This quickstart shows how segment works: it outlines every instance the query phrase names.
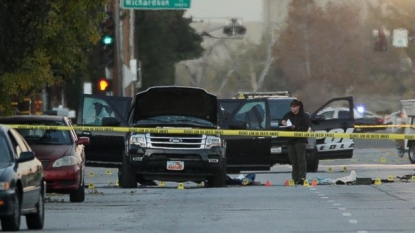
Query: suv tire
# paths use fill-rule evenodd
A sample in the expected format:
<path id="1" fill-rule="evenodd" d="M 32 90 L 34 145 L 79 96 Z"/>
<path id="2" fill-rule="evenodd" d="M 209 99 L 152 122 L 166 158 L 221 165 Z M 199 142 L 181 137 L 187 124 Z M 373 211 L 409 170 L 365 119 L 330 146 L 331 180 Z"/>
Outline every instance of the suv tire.
<path id="1" fill-rule="evenodd" d="M 306 151 L 307 168 L 307 172 L 316 172 L 318 171 L 319 161 L 319 156 L 317 152 L 317 151 L 316 147 L 315 149 Z"/>
<path id="2" fill-rule="evenodd" d="M 410 162 L 412 163 L 410 164 L 415 164 L 415 143 L 413 143 L 412 145 L 411 143 L 410 149 L 408 153 L 408 157 Z"/>
<path id="3" fill-rule="evenodd" d="M 224 163 L 221 170 L 215 175 L 208 178 L 208 187 L 225 187 L 226 185 L 226 160 L 222 160 L 225 161 L 222 163 Z"/>
<path id="4" fill-rule="evenodd" d="M 119 175 L 120 180 L 120 184 L 121 188 L 136 188 L 138 187 L 137 182 L 137 176 L 135 172 L 129 162 L 129 157 L 126 156 L 124 152 L 123 157 L 123 158 L 121 170 L 121 175 Z"/>

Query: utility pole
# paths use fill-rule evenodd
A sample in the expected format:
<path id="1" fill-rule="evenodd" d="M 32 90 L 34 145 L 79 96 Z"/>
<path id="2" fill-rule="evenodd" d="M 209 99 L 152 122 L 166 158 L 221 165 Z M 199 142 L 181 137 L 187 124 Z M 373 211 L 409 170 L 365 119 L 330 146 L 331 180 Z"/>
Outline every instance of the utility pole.
<path id="1" fill-rule="evenodd" d="M 113 0 L 114 2 L 115 10 L 114 14 L 115 28 L 116 43 L 115 56 L 116 61 L 115 64 L 115 71 L 116 69 L 115 76 L 116 87 L 115 94 L 118 96 L 124 96 L 123 83 L 123 59 L 122 42 L 123 38 L 122 37 L 122 22 L 120 18 L 120 1 L 118 0 Z"/>

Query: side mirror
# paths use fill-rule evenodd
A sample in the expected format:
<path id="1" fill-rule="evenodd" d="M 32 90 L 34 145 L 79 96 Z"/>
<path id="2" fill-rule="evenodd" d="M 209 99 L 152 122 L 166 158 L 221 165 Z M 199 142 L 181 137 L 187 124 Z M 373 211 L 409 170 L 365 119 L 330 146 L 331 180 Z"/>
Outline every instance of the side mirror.
<path id="1" fill-rule="evenodd" d="M 120 126 L 121 123 L 122 122 L 117 119 L 113 117 L 105 117 L 103 118 L 102 119 L 102 126 Z"/>
<path id="2" fill-rule="evenodd" d="M 35 157 L 35 156 L 34 152 L 30 151 L 25 151 L 27 152 L 21 152 L 19 158 L 17 160 L 18 163 L 29 161 L 34 159 Z"/>
<path id="3" fill-rule="evenodd" d="M 77 142 L 75 143 L 78 145 L 82 144 L 85 145 L 89 145 L 90 143 L 90 138 L 88 137 L 79 137 Z"/>
<path id="4" fill-rule="evenodd" d="M 321 120 L 325 120 L 326 119 L 324 115 L 317 115 L 311 119 L 317 121 Z"/>

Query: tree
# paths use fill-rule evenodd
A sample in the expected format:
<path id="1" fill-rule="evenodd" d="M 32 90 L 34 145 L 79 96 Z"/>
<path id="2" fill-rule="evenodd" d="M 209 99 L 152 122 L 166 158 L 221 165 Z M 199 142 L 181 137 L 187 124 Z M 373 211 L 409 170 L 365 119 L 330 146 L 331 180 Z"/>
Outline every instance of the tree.
<path id="1" fill-rule="evenodd" d="M 404 1 L 380 0 L 378 6 L 370 5 L 372 16 L 377 23 L 391 30 L 399 28 L 403 28 L 408 29 L 410 38 L 414 38 L 415 34 L 414 21 L 415 23 L 415 6 L 412 1 Z M 394 78 L 390 85 L 395 88 L 395 93 L 401 94 L 402 98 L 415 98 L 415 40 L 410 40 L 407 48 L 394 48 L 390 46 L 394 53 L 393 59 L 402 63 L 405 64 L 408 58 L 412 64 L 405 69 L 405 67 L 398 67 L 397 72 L 395 72 L 395 78 L 399 78 L 400 82 L 396 82 Z M 402 73 L 402 69 L 410 72 Z"/>
<path id="2" fill-rule="evenodd" d="M 399 55 L 393 50 L 382 53 L 373 51 L 372 29 L 384 28 L 385 23 L 378 23 L 383 20 L 376 20 L 376 15 L 384 15 L 380 10 L 385 9 L 380 4 L 376 10 L 366 11 L 364 6 L 369 2 L 355 1 L 331 1 L 323 5 L 321 1 L 292 1 L 287 20 L 287 26 L 280 36 L 279 42 L 275 47 L 274 56 L 279 58 L 277 65 L 284 71 L 281 83 L 288 83 L 288 90 L 300 98 L 307 99 L 307 105 L 313 109 L 325 100 L 332 97 L 344 95 L 352 95 L 359 99 L 362 95 L 373 95 L 383 92 L 389 94 L 397 86 L 385 81 L 397 75 L 399 68 Z M 349 17 L 356 14 L 358 17 Z"/>
<path id="3" fill-rule="evenodd" d="M 195 33 L 194 29 L 190 27 L 192 19 L 183 17 L 184 11 L 169 11 L 137 11 L 135 24 L 136 26 L 136 33 L 135 38 L 137 38 L 138 56 L 142 63 L 143 77 L 142 88 L 147 88 L 156 85 L 174 85 L 175 64 L 181 60 L 192 59 L 200 56 L 204 49 L 201 47 L 202 37 Z"/>
<path id="4" fill-rule="evenodd" d="M 6 0 L 0 10 L 0 31 L 2 35 L 0 43 L 0 51 L 2 55 L 0 62 L 0 90 L 2 94 L 0 98 L 0 113 L 8 108 L 13 97 L 23 98 L 48 86 L 60 83 L 64 80 L 74 80 L 78 74 L 87 74 L 87 55 L 92 44 L 96 43 L 99 39 L 97 28 L 98 23 L 103 19 L 104 13 L 97 15 L 97 9 L 103 9 L 107 0 L 70 0 L 42 1 L 38 0 L 18 1 Z"/>

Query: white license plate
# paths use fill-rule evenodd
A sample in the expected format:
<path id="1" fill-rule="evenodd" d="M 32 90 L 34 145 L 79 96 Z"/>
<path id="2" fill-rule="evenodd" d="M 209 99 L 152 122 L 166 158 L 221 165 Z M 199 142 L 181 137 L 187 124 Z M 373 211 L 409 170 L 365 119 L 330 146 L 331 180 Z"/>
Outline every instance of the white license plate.
<path id="1" fill-rule="evenodd" d="M 167 161 L 167 170 L 172 170 L 179 171 L 184 170 L 184 162 L 182 161 Z"/>
<path id="2" fill-rule="evenodd" d="M 281 153 L 282 152 L 282 148 L 280 147 L 272 147 L 271 149 L 271 153 Z"/>

